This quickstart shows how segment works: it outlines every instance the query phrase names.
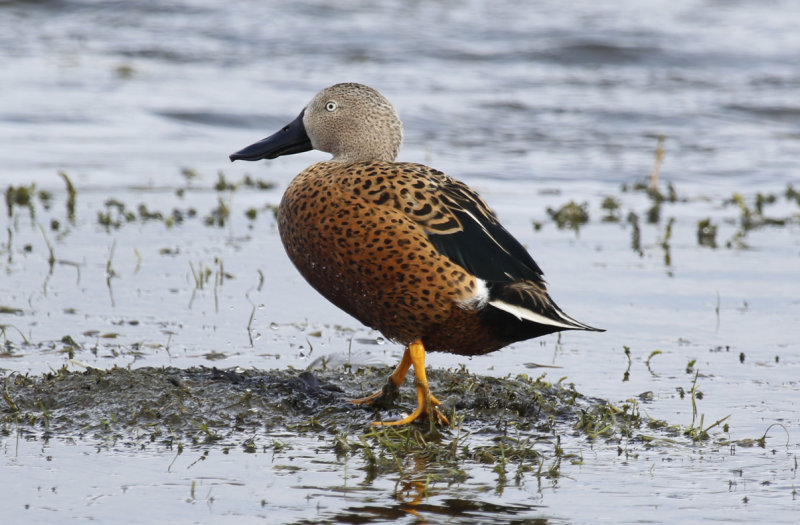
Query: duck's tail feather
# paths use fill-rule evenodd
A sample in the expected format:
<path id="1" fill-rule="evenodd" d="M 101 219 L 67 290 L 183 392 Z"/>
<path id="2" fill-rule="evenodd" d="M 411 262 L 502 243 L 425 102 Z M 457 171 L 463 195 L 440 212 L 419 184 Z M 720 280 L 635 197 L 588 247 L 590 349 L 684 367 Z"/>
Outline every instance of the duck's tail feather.
<path id="1" fill-rule="evenodd" d="M 494 318 L 494 323 L 498 323 L 507 337 L 517 340 L 564 330 L 574 330 L 605 331 L 578 321 L 567 314 L 551 299 L 543 284 L 525 281 L 519 282 L 490 282 L 486 284 L 489 290 L 488 307 L 485 314 Z"/>

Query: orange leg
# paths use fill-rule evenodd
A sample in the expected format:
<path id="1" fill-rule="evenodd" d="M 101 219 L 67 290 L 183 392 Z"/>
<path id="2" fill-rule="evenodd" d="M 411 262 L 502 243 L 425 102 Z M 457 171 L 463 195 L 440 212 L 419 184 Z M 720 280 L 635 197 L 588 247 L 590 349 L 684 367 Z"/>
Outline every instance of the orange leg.
<path id="1" fill-rule="evenodd" d="M 390 376 L 386 385 L 380 390 L 367 397 L 350 400 L 350 402 L 357 404 L 371 404 L 382 398 L 385 395 L 392 396 L 399 388 L 412 364 L 412 362 L 408 348 L 406 348 L 399 364 Z"/>
<path id="2" fill-rule="evenodd" d="M 449 420 L 435 407 L 441 404 L 430 392 L 425 369 L 425 348 L 421 341 L 417 340 L 409 345 L 406 349 L 399 365 L 391 375 L 384 389 L 368 397 L 351 401 L 360 404 L 369 404 L 379 399 L 384 395 L 398 388 L 411 366 L 413 366 L 415 374 L 418 406 L 414 412 L 401 420 L 389 422 L 374 422 L 373 425 L 404 425 L 432 413 L 434 420 L 438 423 L 449 426 Z"/>

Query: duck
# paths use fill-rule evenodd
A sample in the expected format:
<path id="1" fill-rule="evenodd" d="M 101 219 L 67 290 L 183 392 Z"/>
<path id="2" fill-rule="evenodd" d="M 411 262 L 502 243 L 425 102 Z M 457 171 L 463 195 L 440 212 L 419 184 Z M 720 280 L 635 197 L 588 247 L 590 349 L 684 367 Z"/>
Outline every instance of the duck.
<path id="1" fill-rule="evenodd" d="M 438 399 L 431 392 L 425 369 L 426 352 L 446 352 L 464 356 L 484 355 L 511 344 L 565 330 L 604 331 L 573 319 L 551 299 L 541 269 L 526 249 L 500 223 L 494 211 L 467 184 L 424 164 L 396 161 L 403 137 L 403 125 L 394 106 L 377 90 L 359 83 L 337 83 L 318 92 L 293 120 L 273 134 L 230 155 L 230 160 L 256 161 L 317 150 L 331 154 L 330 160 L 317 162 L 299 173 L 287 187 L 277 211 L 278 232 L 289 258 L 311 286 L 340 309 L 404 347 L 402 358 L 382 388 L 370 396 L 350 400 L 357 404 L 384 407 L 395 399 L 408 372 L 413 366 L 416 383 L 416 410 L 395 421 L 375 421 L 374 425 L 403 425 L 418 421 L 450 425 Z"/>

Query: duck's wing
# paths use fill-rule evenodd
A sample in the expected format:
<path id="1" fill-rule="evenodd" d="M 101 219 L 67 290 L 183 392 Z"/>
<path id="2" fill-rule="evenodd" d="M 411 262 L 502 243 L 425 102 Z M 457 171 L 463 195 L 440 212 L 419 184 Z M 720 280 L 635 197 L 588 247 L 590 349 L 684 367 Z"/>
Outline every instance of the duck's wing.
<path id="1" fill-rule="evenodd" d="M 544 285 L 543 272 L 528 252 L 500 223 L 495 214 L 477 193 L 466 185 L 441 172 L 425 166 L 412 164 L 421 180 L 425 182 L 424 191 L 420 192 L 425 198 L 416 200 L 419 205 L 415 208 L 426 213 L 410 213 L 425 230 L 435 249 L 477 277 L 486 281 L 502 282 L 530 281 Z"/>
<path id="2" fill-rule="evenodd" d="M 599 330 L 576 320 L 565 313 L 548 295 L 542 271 L 525 248 L 501 225 L 494 213 L 476 192 L 464 184 L 434 169 L 421 165 L 410 165 L 419 177 L 412 185 L 415 189 L 412 195 L 401 189 L 395 205 L 402 207 L 404 212 L 424 228 L 431 243 L 438 252 L 446 256 L 476 277 L 484 280 L 489 292 L 488 304 L 493 307 L 484 311 L 484 316 L 510 340 L 518 340 L 566 329 Z"/>

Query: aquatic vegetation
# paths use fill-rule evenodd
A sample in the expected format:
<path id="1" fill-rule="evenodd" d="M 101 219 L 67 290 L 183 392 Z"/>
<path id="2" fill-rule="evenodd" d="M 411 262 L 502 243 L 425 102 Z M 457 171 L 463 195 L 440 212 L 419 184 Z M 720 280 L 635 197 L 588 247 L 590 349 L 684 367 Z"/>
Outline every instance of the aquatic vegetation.
<path id="1" fill-rule="evenodd" d="M 226 224 L 230 216 L 230 211 L 229 204 L 227 203 L 220 197 L 218 200 L 218 205 L 209 212 L 209 214 L 204 217 L 204 223 L 208 226 L 224 227 Z"/>
<path id="2" fill-rule="evenodd" d="M 104 203 L 105 211 L 98 210 L 97 215 L 97 222 L 108 230 L 113 229 L 119 229 L 125 224 L 137 222 L 147 222 L 151 221 L 162 222 L 168 227 L 174 226 L 197 216 L 197 212 L 195 208 L 191 207 L 183 209 L 178 208 L 174 208 L 169 212 L 165 212 L 150 210 L 145 203 L 139 203 L 136 207 L 136 211 L 129 209 L 126 204 L 114 198 L 109 198 Z"/>
<path id="3" fill-rule="evenodd" d="M 749 237 L 753 232 L 766 227 L 783 227 L 800 223 L 800 212 L 791 212 L 778 215 L 769 212 L 782 201 L 800 205 L 800 193 L 790 184 L 782 194 L 757 192 L 751 195 L 735 192 L 727 199 L 711 199 L 705 196 L 679 197 L 677 189 L 671 182 L 667 182 L 664 191 L 648 180 L 622 185 L 620 195 L 604 195 L 595 203 L 570 201 L 560 206 L 546 208 L 547 216 L 558 228 L 577 232 L 591 220 L 590 209 L 597 208 L 603 212 L 599 219 L 601 224 L 621 224 L 629 228 L 631 249 L 642 257 L 651 246 L 644 239 L 643 224 L 657 224 L 661 222 L 663 203 L 677 205 L 684 203 L 708 202 L 709 209 L 735 209 L 737 228 L 728 235 L 729 217 L 720 217 L 718 212 L 697 221 L 695 231 L 696 243 L 700 246 L 715 248 L 722 246 L 732 249 L 747 249 L 750 245 Z M 258 207 L 250 206 L 243 209 L 232 209 L 233 201 L 230 196 L 244 188 L 248 191 L 271 191 L 276 184 L 246 175 L 237 181 L 230 181 L 221 170 L 209 189 L 218 193 L 216 204 L 201 211 L 196 205 L 155 209 L 152 204 L 142 201 L 131 203 L 112 196 L 106 198 L 101 209 L 97 210 L 97 223 L 107 231 L 118 230 L 128 225 L 155 222 L 163 223 L 167 228 L 173 228 L 191 220 L 201 218 L 204 225 L 221 229 L 229 224 L 234 213 L 254 223 L 261 217 L 260 211 L 270 211 L 273 218 L 277 210 L 276 203 L 266 202 Z M 48 191 L 37 191 L 35 184 L 16 186 L 10 185 L 5 188 L 6 213 L 10 218 L 18 217 L 17 210 L 24 210 L 33 224 L 43 221 L 51 232 L 64 232 L 63 224 L 52 208 L 54 200 L 65 200 L 67 212 L 61 217 L 74 225 L 77 191 L 65 172 L 57 172 L 65 184 L 66 194 L 56 195 Z M 683 219 L 676 213 L 670 217 L 656 244 L 664 253 L 665 266 L 672 266 L 670 248 L 674 230 Z M 182 198 L 186 191 L 207 191 L 197 185 L 200 174 L 190 168 L 183 168 L 181 172 L 187 184 L 176 191 L 177 197 Z M 650 204 L 645 208 L 632 207 L 625 199 L 625 193 L 641 193 L 647 196 Z M 7 232 L 7 248 L 11 246 L 14 231 L 19 225 L 15 219 Z M 541 228 L 542 222 L 534 221 L 534 229 Z M 41 219 L 37 214 L 37 208 L 47 216 Z M 718 239 L 724 233 L 728 238 L 723 242 Z M 25 248 L 28 252 L 34 248 L 26 244 Z M 8 249 L 8 256 L 12 257 L 12 251 Z"/>
<path id="4" fill-rule="evenodd" d="M 795 202 L 800 207 L 800 192 L 794 188 L 792 184 L 788 184 L 786 189 L 784 195 L 787 201 L 791 201 Z"/>
<path id="5" fill-rule="evenodd" d="M 630 245 L 632 250 L 637 253 L 640 257 L 644 255 L 644 253 L 641 242 L 641 229 L 639 225 L 639 216 L 634 211 L 630 211 L 627 217 L 627 221 L 631 226 L 631 238 Z"/>
<path id="6" fill-rule="evenodd" d="M 736 192 L 723 204 L 736 206 L 740 212 L 740 225 L 745 230 L 750 230 L 760 228 L 764 226 L 783 226 L 791 221 L 791 217 L 770 217 L 765 214 L 765 208 L 769 205 L 775 204 L 778 200 L 776 194 L 764 194 L 758 191 L 752 198 L 752 204 L 748 203 L 746 198 L 740 192 Z M 787 197 L 791 191 L 787 190 Z"/>
<path id="7" fill-rule="evenodd" d="M 218 180 L 214 186 L 214 190 L 218 192 L 227 191 L 232 191 L 236 189 L 236 185 L 228 182 L 225 175 L 223 171 L 218 171 Z"/>
<path id="8" fill-rule="evenodd" d="M 713 224 L 711 218 L 706 218 L 698 221 L 697 232 L 697 239 L 698 245 L 713 248 L 717 248 L 716 236 L 717 234 L 717 226 Z"/>
<path id="9" fill-rule="evenodd" d="M 671 251 L 670 240 L 671 242 L 673 228 L 676 219 L 673 217 L 670 218 L 665 226 L 660 245 L 664 251 L 664 255 L 663 259 L 665 267 L 669 268 L 672 266 Z M 668 270 L 668 275 L 673 276 L 672 272 Z"/>
<path id="10" fill-rule="evenodd" d="M 603 199 L 600 207 L 607 213 L 600 219 L 604 222 L 621 222 L 621 201 L 615 197 L 608 196 Z"/>
<path id="11" fill-rule="evenodd" d="M 683 430 L 683 434 L 689 437 L 694 441 L 702 441 L 710 439 L 709 431 L 722 424 L 730 418 L 730 414 L 714 422 L 708 426 L 704 426 L 705 414 L 698 414 L 697 401 L 703 398 L 703 393 L 697 389 L 697 382 L 699 375 L 699 369 L 695 373 L 689 393 L 692 405 L 692 420 L 689 426 Z M 687 365 L 687 373 L 691 372 L 694 365 L 694 360 Z M 683 391 L 680 396 L 683 397 Z M 727 432 L 727 428 L 723 429 Z"/>
<path id="12" fill-rule="evenodd" d="M 267 181 L 260 179 L 254 179 L 249 175 L 245 175 L 241 181 L 240 185 L 250 188 L 260 190 L 270 190 L 275 188 L 276 184 L 271 181 Z"/>
<path id="13" fill-rule="evenodd" d="M 35 218 L 35 210 L 33 206 L 33 196 L 35 192 L 35 184 L 31 184 L 30 186 L 22 186 L 16 187 L 12 186 L 8 186 L 5 193 L 5 199 L 8 217 L 12 217 L 14 207 L 23 207 L 28 209 L 32 222 Z"/>
<path id="14" fill-rule="evenodd" d="M 766 207 L 775 204 L 778 200 L 777 194 L 764 194 L 758 191 L 750 200 L 738 191 L 722 203 L 726 206 L 735 206 L 739 212 L 739 227 L 730 239 L 726 243 L 726 247 L 730 248 L 745 249 L 749 247 L 745 239 L 751 231 L 757 230 L 766 227 L 782 227 L 791 224 L 800 224 L 800 214 L 795 214 L 783 217 L 766 215 Z M 790 184 L 785 193 L 786 200 L 791 201 L 796 198 L 794 190 Z"/>
<path id="15" fill-rule="evenodd" d="M 266 181 L 259 179 L 255 179 L 247 173 L 239 182 L 229 182 L 226 177 L 223 171 L 218 171 L 218 179 L 213 189 L 218 192 L 227 191 L 234 191 L 241 187 L 259 190 L 269 190 L 275 188 L 275 183 L 270 181 Z"/>
<path id="16" fill-rule="evenodd" d="M 66 186 L 67 196 L 66 205 L 67 213 L 67 217 L 70 223 L 75 223 L 75 211 L 77 192 L 69 177 L 65 171 L 59 171 L 58 174 L 63 180 Z"/>
<path id="17" fill-rule="evenodd" d="M 0 416 L 0 434 L 7 435 L 20 429 L 34 433 L 41 432 L 110 442 L 115 440 L 164 446 L 210 444 L 227 447 L 240 443 L 246 448 L 287 449 L 288 444 L 258 442 L 283 429 L 300 435 L 319 434 L 326 437 L 318 446 L 330 448 L 341 460 L 360 457 L 369 476 L 375 477 L 391 473 L 413 476 L 416 461 L 424 460 L 432 481 L 450 483 L 464 477 L 464 464 L 488 464 L 503 482 L 512 474 L 518 482 L 524 475 L 557 479 L 561 461 L 582 462 L 578 452 L 564 449 L 559 436 L 565 432 L 579 432 L 589 440 L 622 443 L 633 439 L 655 444 L 659 439 L 651 433 L 657 427 L 641 412 L 635 399 L 617 405 L 584 397 L 569 384 L 549 382 L 524 376 L 497 378 L 477 376 L 464 370 L 431 370 L 430 381 L 458 413 L 450 430 L 422 424 L 400 427 L 375 427 L 368 424 L 376 414 L 347 402 L 366 383 L 379 384 L 387 373 L 385 369 L 332 370 L 315 372 L 287 371 L 224 370 L 213 368 L 142 368 L 130 370 L 116 367 L 106 371 L 90 368 L 80 373 L 63 368 L 41 376 L 5 375 Z M 707 439 L 710 427 L 697 431 L 694 420 L 688 429 L 693 439 Z M 77 351 L 80 347 L 71 336 L 63 336 L 64 351 Z M 268 434 L 255 439 L 252 432 L 267 428 Z"/>
<path id="18" fill-rule="evenodd" d="M 569 229 L 573 230 L 577 233 L 582 225 L 586 224 L 589 220 L 588 203 L 585 202 L 580 204 L 571 201 L 557 209 L 547 207 L 546 211 L 551 218 L 556 224 L 559 229 Z"/>
<path id="19" fill-rule="evenodd" d="M 147 203 L 141 202 L 135 205 L 130 205 L 116 198 L 107 198 L 104 203 L 104 210 L 97 210 L 97 222 L 108 230 L 119 229 L 128 223 L 161 222 L 168 228 L 179 225 L 185 221 L 201 217 L 205 226 L 216 227 L 223 227 L 229 222 L 231 214 L 230 203 L 232 199 L 219 196 L 217 200 L 217 205 L 201 215 L 194 206 L 184 207 L 173 207 L 170 211 L 153 210 Z M 217 180 L 210 189 L 219 193 L 231 193 L 242 187 L 252 190 L 266 191 L 274 188 L 275 184 L 271 182 L 253 178 L 246 174 L 240 181 L 232 182 L 227 179 L 223 171 L 217 173 Z M 193 186 L 193 182 L 201 175 L 189 168 L 182 168 L 181 174 L 187 182 L 187 186 L 176 189 L 176 195 L 180 198 L 185 196 L 186 191 L 201 191 Z M 255 208 L 249 208 L 243 213 L 251 220 L 255 220 L 259 211 Z"/>

